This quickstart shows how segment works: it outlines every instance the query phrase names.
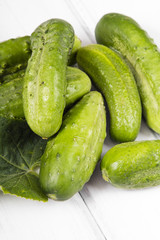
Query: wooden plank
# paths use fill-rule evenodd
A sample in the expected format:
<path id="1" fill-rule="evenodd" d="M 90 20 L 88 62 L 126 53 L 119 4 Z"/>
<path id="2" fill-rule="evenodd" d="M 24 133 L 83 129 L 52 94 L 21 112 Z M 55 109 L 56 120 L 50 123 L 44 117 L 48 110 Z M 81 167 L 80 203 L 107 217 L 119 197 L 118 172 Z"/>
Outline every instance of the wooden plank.
<path id="1" fill-rule="evenodd" d="M 103 240 L 105 239 L 102 233 L 85 203 L 79 194 L 77 194 L 70 200 L 63 202 L 56 202 L 50 199 L 48 203 L 37 202 L 9 195 L 5 195 L 0 191 L 0 239 L 7 240 L 14 239 L 18 240 L 23 239 L 53 239 L 60 240 L 64 239 L 77 240 L 85 239 L 83 240 L 96 239 Z M 12 1 L 6 0 L 0 0 L 0 18 L 1 34 L 0 39 L 1 41 L 6 40 L 9 38 L 31 34 L 34 29 L 42 22 L 50 18 L 56 18 L 56 17 L 64 19 L 70 22 L 74 27 L 76 34 L 84 39 L 86 44 L 90 41 L 85 32 L 68 6 L 63 0 L 59 0 L 56 4 L 50 0 L 42 1 L 37 0 L 33 1 L 29 0 L 25 1 L 16 0 Z"/>
<path id="2" fill-rule="evenodd" d="M 105 182 L 102 178 L 99 165 L 98 165 L 90 181 L 85 186 L 81 192 L 81 195 L 101 229 L 101 230 L 108 240 L 134 240 L 132 239 L 140 240 L 144 239 L 147 240 L 151 239 L 158 240 L 159 238 L 158 222 L 160 211 L 159 212 L 160 187 L 148 188 L 148 189 L 128 191 L 129 190 L 118 189 Z M 94 38 L 94 26 L 89 22 L 96 24 L 103 15 L 108 12 L 119 12 L 130 16 L 142 22 L 142 27 L 150 30 L 151 34 L 154 38 L 157 44 L 160 40 L 158 29 L 159 29 L 158 23 L 160 19 L 158 11 L 155 8 L 155 12 L 152 11 L 152 17 L 148 18 L 148 13 L 152 7 L 155 1 L 146 5 L 142 15 L 142 6 L 145 2 L 141 0 L 140 8 L 134 8 L 132 4 L 128 1 L 117 1 L 107 2 L 102 0 L 98 1 L 93 0 L 92 2 L 83 0 L 81 1 L 74 1 L 74 7 L 76 8 L 78 3 L 77 11 L 80 9 L 79 13 L 84 20 L 92 35 Z M 145 140 L 150 140 L 159 139 L 159 135 L 150 130 L 144 121 L 142 121 L 141 129 L 136 141 Z M 109 149 L 116 144 L 108 137 L 107 137 L 103 148 L 102 157 Z M 139 1 L 135 1 L 133 4 L 139 6 Z M 151 21 L 153 26 L 153 30 L 151 27 Z"/>
<path id="3" fill-rule="evenodd" d="M 37 239 L 41 240 L 48 239 L 54 239 L 59 240 L 64 239 L 79 240 L 83 239 L 88 240 L 96 239 L 104 240 L 104 238 L 93 218 L 83 202 L 81 197 L 77 194 L 71 199 L 67 201 L 63 202 L 57 202 L 50 200 L 46 203 L 30 200 L 28 200 L 9 195 L 3 195 L 1 191 L 0 194 L 0 239 L 6 240 L 15 239 L 19 240 L 22 239 Z"/>

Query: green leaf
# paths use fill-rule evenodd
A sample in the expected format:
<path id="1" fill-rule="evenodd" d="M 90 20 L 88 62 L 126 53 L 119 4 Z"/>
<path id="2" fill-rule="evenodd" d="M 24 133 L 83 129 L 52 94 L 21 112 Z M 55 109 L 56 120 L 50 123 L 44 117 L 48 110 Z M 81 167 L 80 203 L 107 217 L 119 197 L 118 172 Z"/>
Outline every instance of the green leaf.
<path id="1" fill-rule="evenodd" d="M 11 120 L 0 117 L 0 187 L 4 193 L 8 193 L 34 200 L 47 201 L 47 197 L 43 192 L 40 186 L 38 174 L 34 171 L 35 167 L 40 166 L 40 159 L 44 151 L 46 145 L 46 141 L 41 139 L 41 138 L 33 133 L 29 128 L 27 124 L 24 120 Z"/>

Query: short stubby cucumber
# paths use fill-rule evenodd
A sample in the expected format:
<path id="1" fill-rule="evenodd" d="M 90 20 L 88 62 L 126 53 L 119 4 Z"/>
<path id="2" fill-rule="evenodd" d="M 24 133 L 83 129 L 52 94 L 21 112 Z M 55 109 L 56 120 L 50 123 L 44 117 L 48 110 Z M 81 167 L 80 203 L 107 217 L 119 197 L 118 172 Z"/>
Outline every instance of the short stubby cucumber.
<path id="1" fill-rule="evenodd" d="M 7 74 L 10 74 L 15 72 L 26 67 L 31 53 L 30 46 L 30 37 L 28 36 L 23 36 L 25 37 L 21 37 L 14 39 L 10 39 L 6 41 L 0 43 L 0 83 L 1 81 L 1 77 Z"/>
<path id="2" fill-rule="evenodd" d="M 43 23 L 32 33 L 31 38 L 31 46 L 32 54 L 30 59 L 29 59 L 27 68 L 25 73 L 23 91 L 23 106 L 25 117 L 29 126 L 35 133 L 43 138 L 47 138 L 51 136 L 56 133 L 59 129 L 62 122 L 62 118 L 65 106 L 66 82 L 66 69 L 69 55 L 73 46 L 74 40 L 74 31 L 71 25 L 67 22 L 63 20 L 59 19 L 52 19 Z"/>
<path id="3" fill-rule="evenodd" d="M 114 186 L 119 187 L 131 189 L 134 188 L 141 188 L 159 185 L 160 183 L 160 140 L 150 140 L 146 141 L 137 142 L 123 143 L 115 146 L 106 153 L 102 160 L 101 165 L 102 175 L 105 180 L 111 182 Z"/>
<path id="4" fill-rule="evenodd" d="M 106 135 L 106 115 L 102 95 L 98 92 L 92 91 L 87 94 L 71 109 L 66 113 L 60 130 L 56 136 L 51 138 L 47 143 L 47 145 L 44 154 L 41 159 L 40 176 L 40 182 L 43 189 L 49 197 L 55 200 L 65 200 L 70 198 L 77 192 L 81 190 L 84 185 L 90 178 L 100 157 L 104 140 Z"/>
<path id="5" fill-rule="evenodd" d="M 7 75 L 3 77 L 4 83 L 0 85 L 0 115 L 9 118 L 24 118 L 24 115 L 22 98 L 23 78 L 24 78 L 25 70 L 21 70 L 13 74 Z M 66 108 L 68 108 L 74 103 L 78 100 L 84 95 L 90 91 L 91 87 L 91 82 L 89 78 L 85 73 L 80 70 L 76 68 L 71 67 L 67 67 L 66 74 L 67 85 L 66 96 Z"/>
<path id="6" fill-rule="evenodd" d="M 135 80 L 132 73 L 130 69 L 123 59 L 120 56 L 110 49 L 104 46 L 97 44 L 93 44 L 79 49 L 77 55 L 77 61 L 79 66 L 90 76 L 94 83 L 103 94 L 107 102 L 110 114 L 110 134 L 113 139 L 119 142 L 131 141 L 135 139 L 139 131 L 141 122 L 141 106 L 139 94 L 136 85 Z"/>
<path id="7" fill-rule="evenodd" d="M 143 29 L 132 19 L 124 15 L 115 13 L 111 13 L 103 16 L 98 23 L 95 31 L 97 42 L 103 44 L 120 52 L 130 63 L 134 70 L 134 72 L 143 107 L 143 114 L 149 127 L 155 131 L 160 134 L 160 70 L 160 53 L 157 47 L 153 42 L 153 41 Z"/>

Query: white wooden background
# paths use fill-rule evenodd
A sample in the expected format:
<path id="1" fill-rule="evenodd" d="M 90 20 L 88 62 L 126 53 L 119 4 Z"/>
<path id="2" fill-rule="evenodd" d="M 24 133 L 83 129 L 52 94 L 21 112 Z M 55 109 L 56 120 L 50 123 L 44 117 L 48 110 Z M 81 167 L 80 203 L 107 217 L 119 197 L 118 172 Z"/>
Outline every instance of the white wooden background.
<path id="1" fill-rule="evenodd" d="M 0 240 L 27 240 L 25 239 L 36 240 L 52 239 L 55 240 L 105 240 L 160 240 L 159 222 L 160 216 L 160 187 L 156 187 L 143 190 L 134 190 L 130 191 L 118 189 L 103 181 L 98 165 L 91 179 L 87 184 L 82 191 L 69 200 L 64 202 L 57 202 L 50 200 L 46 203 L 38 202 L 0 193 Z M 105 0 L 0 0 L 0 42 L 10 38 L 30 34 L 39 24 L 48 19 L 53 18 L 61 18 L 70 22 L 73 26 L 77 35 L 80 37 L 84 45 L 95 43 L 94 31 L 96 23 L 105 13 L 114 12 L 122 13 L 132 17 L 141 24 L 155 40 L 160 47 L 160 12 L 159 1 L 153 0 L 152 1 L 140 0 L 129 1 L 125 0 L 113 0 L 109 1 Z M 148 139 L 156 139 L 160 137 L 149 129 L 143 121 L 140 133 L 137 140 Z M 102 155 L 115 144 L 107 136 Z"/>

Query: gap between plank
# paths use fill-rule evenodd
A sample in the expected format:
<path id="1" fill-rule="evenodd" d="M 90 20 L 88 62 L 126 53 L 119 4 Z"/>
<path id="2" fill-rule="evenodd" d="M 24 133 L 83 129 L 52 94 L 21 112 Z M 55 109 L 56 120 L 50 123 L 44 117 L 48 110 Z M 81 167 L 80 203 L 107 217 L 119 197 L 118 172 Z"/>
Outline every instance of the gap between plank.
<path id="1" fill-rule="evenodd" d="M 89 26 L 86 20 L 87 18 L 88 20 L 88 16 L 86 16 L 86 13 L 82 10 L 84 10 L 82 5 L 81 5 L 80 1 L 74 0 L 75 1 L 66 0 L 66 3 L 70 10 L 73 14 L 80 24 L 82 28 L 88 37 L 90 39 L 91 43 L 95 43 L 95 39 L 94 36 L 90 30 Z M 98 228 L 104 239 L 104 240 L 108 240 L 107 239 L 105 235 L 100 226 L 96 220 L 96 219 L 92 213 L 83 196 L 81 192 L 79 192 L 79 194 L 83 201 L 91 216 Z M 82 14 L 83 11 L 83 14 L 81 15 L 79 14 L 79 10 Z"/>
<path id="2" fill-rule="evenodd" d="M 95 43 L 95 39 L 94 36 L 90 30 L 90 29 L 86 20 L 83 19 L 89 19 L 86 15 L 86 13 L 85 13 L 83 8 L 82 5 L 81 5 L 79 0 L 77 1 L 78 0 L 69 1 L 71 0 L 66 0 L 66 3 L 68 7 L 78 21 L 84 31 L 88 37 L 90 39 L 91 43 Z M 82 15 L 78 12 L 80 11 L 84 13 Z M 76 7 L 77 6 L 79 7 Z"/>
<path id="3" fill-rule="evenodd" d="M 83 201 L 88 211 L 95 222 L 100 232 L 104 238 L 104 240 L 108 240 L 107 239 L 101 228 L 97 222 L 95 218 L 87 204 L 81 192 L 79 192 L 79 194 Z"/>

